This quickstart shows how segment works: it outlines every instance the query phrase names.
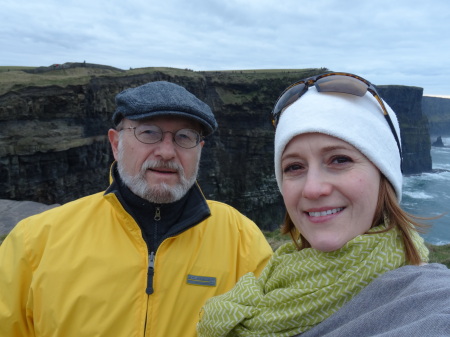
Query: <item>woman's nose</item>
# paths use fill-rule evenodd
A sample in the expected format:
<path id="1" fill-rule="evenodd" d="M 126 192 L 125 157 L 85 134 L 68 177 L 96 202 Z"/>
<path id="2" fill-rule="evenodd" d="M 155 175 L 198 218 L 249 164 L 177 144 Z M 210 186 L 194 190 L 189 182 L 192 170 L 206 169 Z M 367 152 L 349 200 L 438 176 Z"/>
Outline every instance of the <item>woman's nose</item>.
<path id="1" fill-rule="evenodd" d="M 329 195 L 332 190 L 332 185 L 327 177 L 326 173 L 322 172 L 319 170 L 312 170 L 310 169 L 307 173 L 302 195 L 308 199 L 317 199 L 323 196 Z"/>

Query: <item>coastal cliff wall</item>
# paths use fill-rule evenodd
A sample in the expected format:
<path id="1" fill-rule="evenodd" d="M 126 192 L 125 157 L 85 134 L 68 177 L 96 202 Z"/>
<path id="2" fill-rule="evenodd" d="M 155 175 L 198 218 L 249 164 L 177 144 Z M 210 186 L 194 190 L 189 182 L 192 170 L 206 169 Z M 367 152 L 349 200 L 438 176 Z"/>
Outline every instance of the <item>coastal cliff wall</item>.
<path id="1" fill-rule="evenodd" d="M 387 86 L 377 86 L 379 93 L 382 97 L 396 113 L 401 129 L 403 164 L 402 166 L 404 174 L 413 174 L 423 172 L 428 172 L 432 170 L 432 161 L 430 152 L 431 144 L 428 126 L 428 119 L 422 112 L 422 104 L 423 88 L 392 85 Z"/>
<path id="2" fill-rule="evenodd" d="M 433 97 L 429 96 L 424 96 L 422 102 L 422 108 L 424 113 L 427 117 L 429 121 L 429 130 L 430 134 L 433 138 L 433 141 L 435 141 L 437 136 L 450 136 L 450 99 L 448 98 Z"/>
<path id="3" fill-rule="evenodd" d="M 219 130 L 206 140 L 199 175 L 199 183 L 206 197 L 229 203 L 257 222 L 262 229 L 273 229 L 283 220 L 284 208 L 276 184 L 273 171 L 273 129 L 270 123 L 269 114 L 278 95 L 286 86 L 302 78 L 323 72 L 324 68 L 293 71 L 194 72 L 189 70 L 165 71 L 148 69 L 145 73 L 135 74 L 127 71 L 115 76 L 92 76 L 84 83 L 78 84 L 16 87 L 0 95 L 0 199 L 27 200 L 48 204 L 65 203 L 85 195 L 104 190 L 109 183 L 109 168 L 113 160 L 106 134 L 112 124 L 110 120 L 115 107 L 114 100 L 115 95 L 126 88 L 133 87 L 152 81 L 165 80 L 180 84 L 210 105 L 219 123 Z M 420 110 L 422 93 L 420 88 L 392 86 L 380 87 L 380 94 L 399 115 L 402 131 L 402 140 L 405 156 L 404 173 L 415 173 L 431 170 L 430 143 L 427 124 Z"/>

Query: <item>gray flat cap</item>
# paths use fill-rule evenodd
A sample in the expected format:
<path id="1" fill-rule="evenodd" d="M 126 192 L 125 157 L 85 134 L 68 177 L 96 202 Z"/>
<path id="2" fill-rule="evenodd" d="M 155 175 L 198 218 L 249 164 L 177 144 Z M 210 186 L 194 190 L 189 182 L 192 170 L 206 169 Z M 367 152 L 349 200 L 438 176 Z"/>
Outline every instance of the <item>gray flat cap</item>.
<path id="1" fill-rule="evenodd" d="M 203 125 L 207 136 L 215 131 L 217 127 L 217 122 L 209 106 L 184 88 L 176 84 L 164 81 L 157 81 L 148 83 L 138 87 L 124 90 L 116 96 L 116 109 L 112 117 L 114 125 L 118 125 L 123 118 L 134 120 L 138 120 L 153 117 L 167 115 L 185 117 L 196 120 Z"/>

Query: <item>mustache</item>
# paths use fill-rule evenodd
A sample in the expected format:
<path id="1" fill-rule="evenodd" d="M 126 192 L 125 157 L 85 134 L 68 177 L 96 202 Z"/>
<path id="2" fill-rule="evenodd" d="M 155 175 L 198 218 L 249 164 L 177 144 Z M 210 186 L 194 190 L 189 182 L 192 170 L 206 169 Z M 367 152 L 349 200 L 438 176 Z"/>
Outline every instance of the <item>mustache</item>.
<path id="1" fill-rule="evenodd" d="M 179 173 L 183 175 L 184 171 L 183 167 L 179 164 L 171 161 L 151 160 L 146 160 L 143 164 L 141 168 L 142 172 L 144 172 L 149 169 L 167 169 L 174 170 Z"/>

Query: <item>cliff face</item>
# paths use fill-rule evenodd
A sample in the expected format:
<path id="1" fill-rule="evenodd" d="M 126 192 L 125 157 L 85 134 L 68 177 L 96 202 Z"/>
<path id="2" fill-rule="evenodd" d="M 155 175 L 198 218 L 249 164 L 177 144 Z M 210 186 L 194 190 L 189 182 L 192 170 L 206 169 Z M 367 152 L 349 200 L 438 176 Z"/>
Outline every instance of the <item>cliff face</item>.
<path id="1" fill-rule="evenodd" d="M 0 199 L 29 200 L 50 204 L 67 202 L 88 194 L 104 190 L 108 185 L 110 164 L 113 160 L 106 134 L 111 125 L 110 119 L 115 107 L 114 96 L 124 89 L 157 80 L 166 80 L 182 85 L 210 105 L 219 123 L 219 130 L 206 140 L 200 169 L 199 182 L 206 197 L 229 203 L 257 222 L 262 228 L 273 229 L 282 221 L 284 210 L 273 173 L 273 129 L 270 123 L 269 114 L 278 95 L 287 85 L 297 80 L 324 71 L 317 69 L 293 72 L 201 72 L 181 71 L 177 72 L 151 71 L 143 74 L 112 77 L 93 77 L 85 84 L 65 86 L 27 87 L 0 95 Z M 413 173 L 431 170 L 430 141 L 425 121 L 420 111 L 421 92 L 418 87 L 382 87 L 381 94 L 399 115 L 402 126 L 402 138 L 405 156 L 404 173 Z"/>
<path id="2" fill-rule="evenodd" d="M 418 87 L 396 86 L 378 86 L 377 89 L 382 97 L 391 107 L 396 112 L 401 128 L 401 135 L 403 158 L 403 172 L 406 174 L 413 174 L 432 170 L 432 161 L 430 152 L 431 146 L 430 138 L 428 128 L 428 122 L 427 118 L 422 112 L 422 101 L 423 89 Z"/>
<path id="3" fill-rule="evenodd" d="M 0 199 L 30 200 L 49 204 L 66 202 L 97 190 L 106 183 L 105 169 L 111 161 L 108 141 L 105 135 L 108 128 L 108 114 L 103 107 L 95 110 L 91 103 L 92 90 L 78 86 L 69 86 L 65 88 L 56 87 L 34 88 L 26 88 L 17 92 L 10 92 L 0 97 L 0 124 L 2 131 L 0 142 Z"/>
<path id="4" fill-rule="evenodd" d="M 450 99 L 437 97 L 424 96 L 422 102 L 422 106 L 424 114 L 428 117 L 429 123 L 430 135 L 433 136 L 433 142 L 437 136 L 450 136 Z"/>

